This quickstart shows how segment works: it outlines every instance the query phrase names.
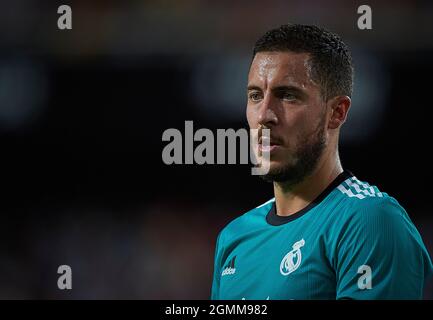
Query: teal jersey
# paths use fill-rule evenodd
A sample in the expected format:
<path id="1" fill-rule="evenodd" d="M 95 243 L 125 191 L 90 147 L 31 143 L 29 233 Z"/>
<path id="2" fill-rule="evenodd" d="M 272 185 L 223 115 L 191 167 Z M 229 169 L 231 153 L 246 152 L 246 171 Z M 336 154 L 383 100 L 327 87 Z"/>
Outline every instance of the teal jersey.
<path id="1" fill-rule="evenodd" d="M 276 215 L 275 198 L 233 220 L 218 234 L 215 256 L 214 271 L 211 298 L 228 300 L 235 299 L 389 299 L 421 299 L 425 282 L 433 272 L 433 265 L 419 233 L 403 207 L 392 197 L 377 188 L 359 180 L 346 170 L 341 174 L 310 204 L 300 211 L 289 216 Z"/>

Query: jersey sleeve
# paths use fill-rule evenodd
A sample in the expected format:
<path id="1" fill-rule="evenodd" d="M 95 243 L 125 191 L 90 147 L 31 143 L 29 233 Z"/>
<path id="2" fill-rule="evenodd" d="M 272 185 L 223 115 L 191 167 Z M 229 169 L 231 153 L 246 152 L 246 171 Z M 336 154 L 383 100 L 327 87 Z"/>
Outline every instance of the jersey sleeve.
<path id="1" fill-rule="evenodd" d="M 399 205 L 397 201 L 392 199 L 379 199 L 357 206 L 347 220 L 338 239 L 335 270 L 337 283 L 336 292 L 336 299 L 421 299 L 423 294 L 423 288 L 427 280 L 433 272 L 433 265 L 419 233 L 404 209 Z"/>
<path id="2" fill-rule="evenodd" d="M 211 294 L 211 300 L 218 300 L 219 298 L 220 281 L 221 275 L 222 261 L 222 257 L 221 236 L 222 232 L 221 231 L 217 238 L 215 249 L 214 262 L 214 266 L 212 283 Z"/>

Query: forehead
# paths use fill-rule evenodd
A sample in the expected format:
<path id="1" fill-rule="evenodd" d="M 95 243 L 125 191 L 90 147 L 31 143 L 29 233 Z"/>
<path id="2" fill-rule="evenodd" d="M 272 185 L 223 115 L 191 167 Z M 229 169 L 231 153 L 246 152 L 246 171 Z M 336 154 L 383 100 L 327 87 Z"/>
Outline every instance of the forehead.
<path id="1" fill-rule="evenodd" d="M 248 79 L 249 85 L 265 86 L 274 84 L 277 85 L 294 85 L 302 87 L 312 86 L 316 87 L 317 86 L 312 80 L 310 74 L 310 57 L 308 53 L 280 52 L 260 52 L 255 55 L 250 68 Z"/>

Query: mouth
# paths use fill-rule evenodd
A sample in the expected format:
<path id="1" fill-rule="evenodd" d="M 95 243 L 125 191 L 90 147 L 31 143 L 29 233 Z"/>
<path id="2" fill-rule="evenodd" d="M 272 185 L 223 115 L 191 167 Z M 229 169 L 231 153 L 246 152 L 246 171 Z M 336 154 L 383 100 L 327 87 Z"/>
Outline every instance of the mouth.
<path id="1" fill-rule="evenodd" d="M 273 145 L 265 146 L 261 144 L 258 145 L 259 152 L 264 153 L 272 153 L 281 148 L 281 145 Z"/>
<path id="2" fill-rule="evenodd" d="M 258 148 L 260 152 L 272 152 L 277 150 L 277 149 L 282 147 L 282 145 L 280 141 L 279 140 L 272 137 L 270 138 L 261 136 L 259 139 L 258 144 Z M 266 143 L 266 146 L 263 144 Z"/>

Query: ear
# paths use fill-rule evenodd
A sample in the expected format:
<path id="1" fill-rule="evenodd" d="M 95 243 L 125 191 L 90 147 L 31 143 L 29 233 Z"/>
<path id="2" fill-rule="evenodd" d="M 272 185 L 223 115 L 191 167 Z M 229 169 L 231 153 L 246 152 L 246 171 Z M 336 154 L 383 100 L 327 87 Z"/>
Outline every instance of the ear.
<path id="1" fill-rule="evenodd" d="M 330 129 L 338 129 L 346 120 L 349 109 L 351 105 L 351 101 L 350 97 L 346 96 L 336 96 L 328 101 L 327 104 L 331 111 L 330 120 L 329 118 L 328 127 Z"/>

